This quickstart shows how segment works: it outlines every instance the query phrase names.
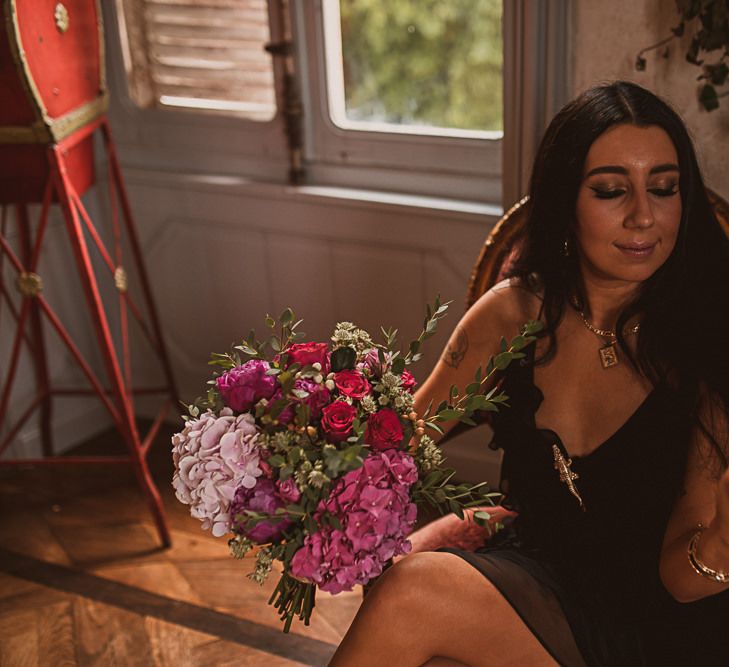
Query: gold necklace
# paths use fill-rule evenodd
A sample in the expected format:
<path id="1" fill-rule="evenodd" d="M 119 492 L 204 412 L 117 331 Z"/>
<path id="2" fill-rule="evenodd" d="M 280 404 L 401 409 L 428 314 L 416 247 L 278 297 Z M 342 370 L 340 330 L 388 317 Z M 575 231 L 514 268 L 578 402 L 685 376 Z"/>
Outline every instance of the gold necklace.
<path id="1" fill-rule="evenodd" d="M 608 343 L 599 349 L 599 353 L 602 366 L 605 370 L 619 364 L 619 359 L 617 353 L 617 337 L 615 331 L 602 329 L 596 327 L 589 322 L 585 316 L 583 311 L 579 310 L 578 312 L 586 328 L 595 334 L 601 337 L 611 339 Z M 640 322 L 628 330 L 626 334 L 637 334 L 640 328 Z"/>

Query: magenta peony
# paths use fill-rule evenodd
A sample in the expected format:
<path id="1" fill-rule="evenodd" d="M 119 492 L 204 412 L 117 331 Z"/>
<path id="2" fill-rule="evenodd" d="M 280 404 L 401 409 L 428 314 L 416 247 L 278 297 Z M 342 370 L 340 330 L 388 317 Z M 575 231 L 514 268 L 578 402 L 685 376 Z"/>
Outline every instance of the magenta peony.
<path id="1" fill-rule="evenodd" d="M 241 534 L 259 544 L 267 543 L 281 536 L 281 533 L 292 524 L 288 519 L 284 519 L 276 521 L 261 521 L 249 530 L 245 528 L 247 517 L 245 509 L 267 514 L 274 515 L 277 508 L 282 507 L 284 503 L 277 493 L 274 484 L 270 479 L 261 478 L 253 488 L 239 487 L 236 491 L 234 499 L 230 507 L 231 521 L 234 532 Z"/>
<path id="2" fill-rule="evenodd" d="M 369 444 L 374 450 L 383 450 L 398 447 L 401 443 L 403 439 L 403 431 L 399 416 L 396 412 L 389 408 L 384 408 L 368 417 L 365 435 L 365 442 Z"/>
<path id="3" fill-rule="evenodd" d="M 254 404 L 262 398 L 270 399 L 274 393 L 277 382 L 273 376 L 266 375 L 266 371 L 270 369 L 270 363 L 261 360 L 253 359 L 241 365 L 230 370 L 216 378 L 216 384 L 225 405 L 237 412 L 245 412 L 251 409 Z"/>

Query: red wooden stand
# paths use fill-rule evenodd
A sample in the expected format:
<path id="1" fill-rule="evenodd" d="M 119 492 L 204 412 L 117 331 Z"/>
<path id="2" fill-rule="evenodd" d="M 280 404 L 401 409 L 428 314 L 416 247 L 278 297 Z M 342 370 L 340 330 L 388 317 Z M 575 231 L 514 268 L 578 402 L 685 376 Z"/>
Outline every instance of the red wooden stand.
<path id="1" fill-rule="evenodd" d="M 0 465 L 37 464 L 132 464 L 140 488 L 145 495 L 163 545 L 170 545 L 170 535 L 160 497 L 149 471 L 146 456 L 158 430 L 171 406 L 177 403 L 177 392 L 171 367 L 165 347 L 130 207 L 106 116 L 102 115 L 45 148 L 47 173 L 37 225 L 31 223 L 26 198 L 19 196 L 14 205 L 19 252 L 14 252 L 8 237 L 8 206 L 0 208 L 0 312 L 4 303 L 15 323 L 15 334 L 8 363 L 4 379 L 0 374 L 0 430 L 5 425 L 23 344 L 30 352 L 36 370 L 37 395 L 16 419 L 0 442 L 0 457 L 36 410 L 40 409 L 43 458 L 19 460 L 0 459 Z M 48 222 L 50 207 L 56 203 L 61 209 L 106 372 L 106 384 L 95 374 L 57 315 L 42 295 L 42 279 L 36 272 Z M 98 397 L 110 414 L 127 447 L 127 456 L 55 456 L 53 451 L 51 421 L 53 396 L 90 396 Z M 95 130 L 100 130 L 109 165 L 108 183 L 114 245 L 112 253 L 108 251 L 80 198 L 85 185 L 78 185 L 79 169 L 69 162 L 90 140 Z M 135 388 L 132 381 L 128 328 L 129 313 L 136 319 L 160 361 L 166 383 L 160 387 Z M 90 389 L 53 388 L 51 384 L 43 335 L 44 319 L 57 333 L 90 383 Z M 97 247 L 105 266 L 113 277 L 119 297 L 119 316 L 121 335 L 120 355 L 116 350 L 86 240 L 87 235 Z M 134 395 L 160 394 L 166 397 L 152 426 L 143 439 L 138 432 L 134 410 Z M 127 290 L 127 280 L 122 257 L 122 230 L 127 236 L 147 313 L 146 319 Z M 3 263 L 7 260 L 17 274 L 16 284 L 21 300 L 18 307 L 11 298 L 13 287 L 4 280 Z M 4 197 L 0 202 L 14 201 Z"/>

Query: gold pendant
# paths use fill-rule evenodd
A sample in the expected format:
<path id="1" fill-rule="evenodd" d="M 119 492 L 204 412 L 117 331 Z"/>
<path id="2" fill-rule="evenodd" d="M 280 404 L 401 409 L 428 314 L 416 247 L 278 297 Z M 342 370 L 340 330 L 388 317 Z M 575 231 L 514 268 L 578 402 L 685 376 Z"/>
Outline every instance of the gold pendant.
<path id="1" fill-rule="evenodd" d="M 579 479 L 579 475 L 571 470 L 572 460 L 566 459 L 557 445 L 553 443 L 552 449 L 555 462 L 554 467 L 558 472 L 560 481 L 567 484 L 569 492 L 577 499 L 582 510 L 586 510 L 584 503 L 573 480 Z"/>
<path id="2" fill-rule="evenodd" d="M 616 341 L 614 341 L 599 349 L 600 358 L 602 366 L 605 369 L 616 366 L 620 363 L 617 354 L 617 346 Z"/>

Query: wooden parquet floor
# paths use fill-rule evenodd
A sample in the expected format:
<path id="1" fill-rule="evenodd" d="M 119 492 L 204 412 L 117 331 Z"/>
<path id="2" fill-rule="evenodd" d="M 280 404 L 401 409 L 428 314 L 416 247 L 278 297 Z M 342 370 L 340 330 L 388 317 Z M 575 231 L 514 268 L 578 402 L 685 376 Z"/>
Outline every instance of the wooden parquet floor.
<path id="1" fill-rule="evenodd" d="M 277 615 L 266 603 L 276 581 L 274 573 L 262 588 L 245 577 L 254 561 L 239 562 L 229 556 L 225 539 L 216 539 L 202 529 L 175 498 L 170 483 L 172 471 L 168 442 L 173 429 L 161 433 L 151 452 L 153 470 L 165 503 L 174 546 L 162 551 L 147 507 L 129 469 L 124 466 L 78 466 L 19 468 L 0 468 L 0 667 L 65 666 L 265 666 L 326 665 L 361 602 L 361 590 L 334 596 L 319 594 L 311 626 L 294 625 L 289 636 L 282 633 Z M 113 432 L 82 446 L 82 453 L 120 453 L 120 443 Z"/>

